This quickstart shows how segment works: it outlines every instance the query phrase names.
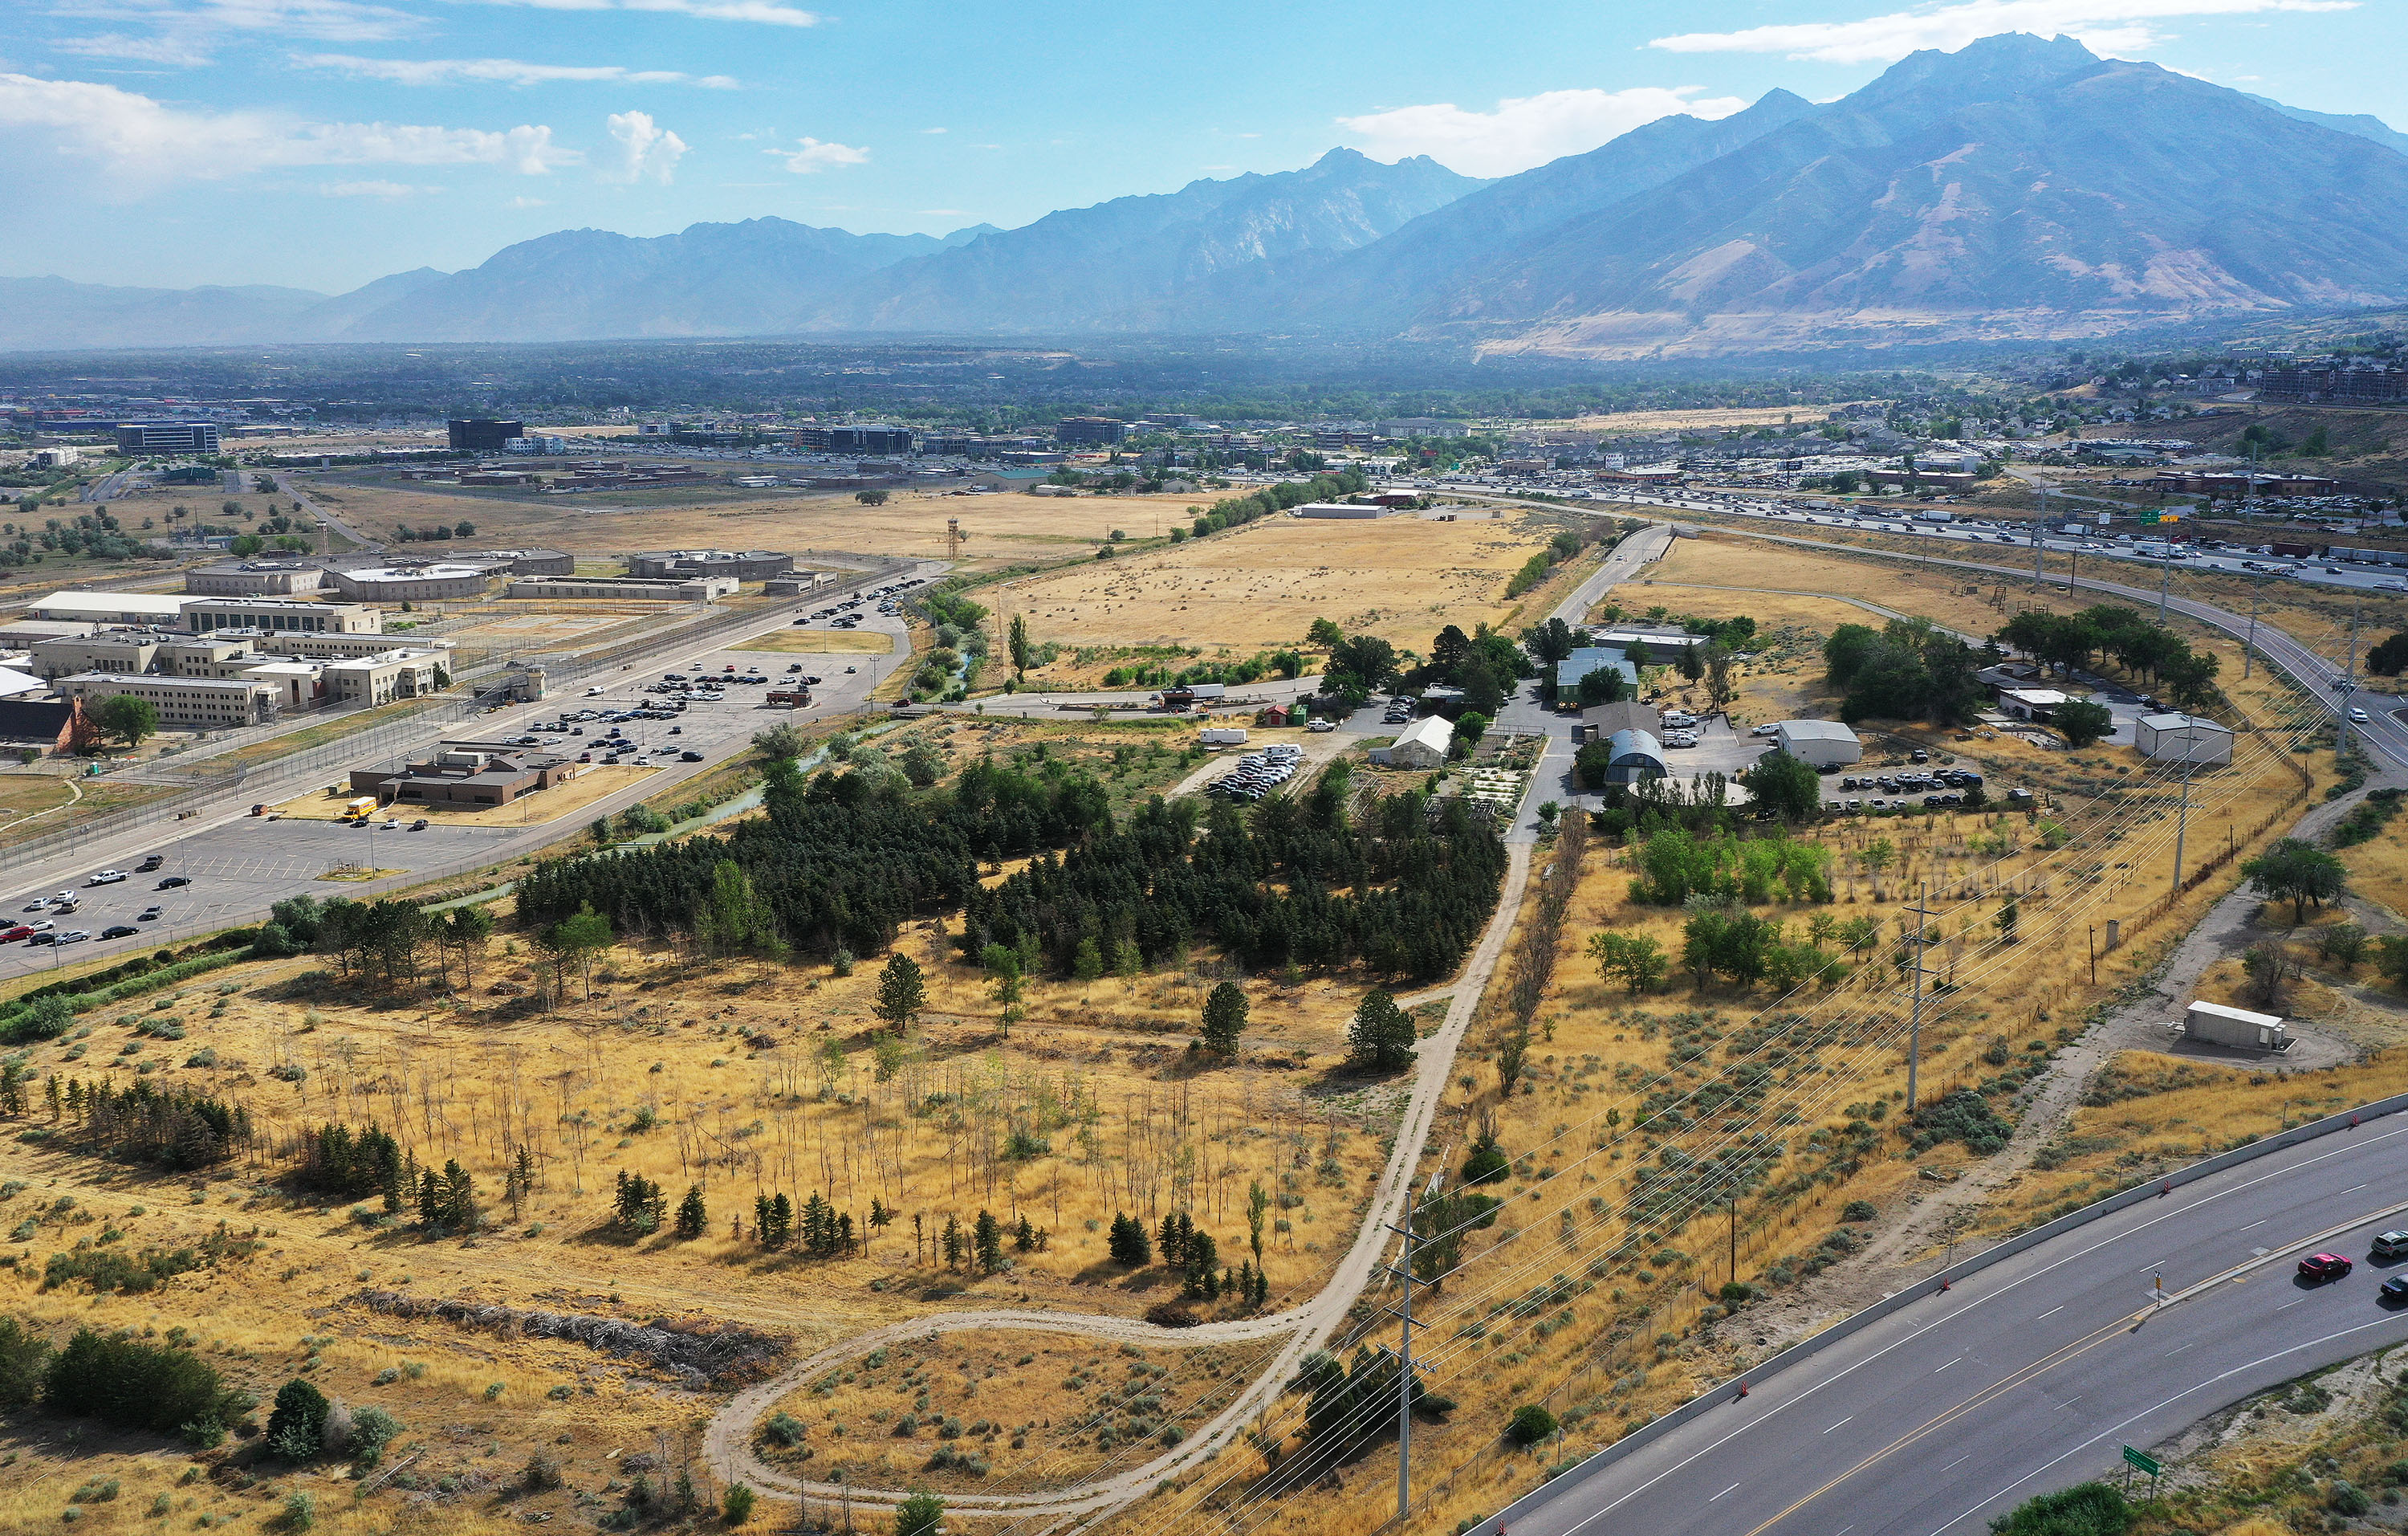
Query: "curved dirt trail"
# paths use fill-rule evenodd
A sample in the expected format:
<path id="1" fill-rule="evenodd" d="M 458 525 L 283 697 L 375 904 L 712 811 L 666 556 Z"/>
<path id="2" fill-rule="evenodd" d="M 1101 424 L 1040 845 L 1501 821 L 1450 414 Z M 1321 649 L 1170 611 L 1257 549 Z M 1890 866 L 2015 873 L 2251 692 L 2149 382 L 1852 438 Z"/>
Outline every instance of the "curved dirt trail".
<path id="1" fill-rule="evenodd" d="M 1211 1420 L 1177 1447 L 1110 1476 L 1039 1493 L 948 1495 L 948 1505 L 966 1514 L 1035 1516 L 1087 1514 L 1126 1504 L 1211 1457 L 1278 1396 L 1311 1350 L 1323 1346 L 1383 1261 L 1391 1240 L 1386 1227 L 1404 1213 L 1415 1168 L 1453 1069 L 1454 1059 L 1515 922 L 1529 872 L 1532 844 L 1509 842 L 1509 863 L 1495 913 L 1457 980 L 1445 1021 L 1419 1052 L 1412 1090 L 1396 1129 L 1394 1148 L 1351 1246 L 1314 1298 L 1283 1313 L 1172 1329 L 1121 1316 L 1019 1310 L 965 1311 L 898 1323 L 854 1336 L 741 1393 L 714 1417 L 705 1432 L 704 1454 L 715 1476 L 775 1495 L 839 1499 L 873 1508 L 899 1502 L 906 1490 L 863 1488 L 803 1480 L 762 1462 L 752 1450 L 752 1425 L 777 1400 L 829 1368 L 876 1347 L 930 1334 L 984 1328 L 1033 1328 L 1171 1347 L 1287 1335 L 1287 1342 L 1263 1370 Z"/>

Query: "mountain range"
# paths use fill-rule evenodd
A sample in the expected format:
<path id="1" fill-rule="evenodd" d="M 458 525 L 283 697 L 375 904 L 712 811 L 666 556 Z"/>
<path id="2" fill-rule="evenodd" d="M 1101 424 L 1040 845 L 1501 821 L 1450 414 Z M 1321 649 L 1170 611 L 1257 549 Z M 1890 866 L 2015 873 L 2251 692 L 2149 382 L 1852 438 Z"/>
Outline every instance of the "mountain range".
<path id="1" fill-rule="evenodd" d="M 338 297 L 274 287 L 107 289 L 52 278 L 0 280 L 0 348 L 35 349 L 272 341 L 506 341 L 827 334 L 1072 337 L 1084 334 L 1283 332 L 1405 338 L 1498 352 L 1623 359 L 1932 342 L 2093 337 L 2221 316 L 2408 303 L 2408 138 L 2376 119 L 2300 109 L 2142 63 L 2100 59 L 2074 40 L 2004 34 L 1952 52 L 1917 51 L 1847 97 L 1818 105 L 1779 89 L 1722 120 L 1670 115 L 1586 151 L 1490 182 L 1461 176 L 1423 156 L 1386 165 L 1342 148 L 1297 171 L 1236 177 L 1056 212 L 1013 231 L 982 225 L 943 237 L 858 235 L 767 217 L 646 238 L 578 229 L 515 244 L 465 272 L 401 272 Z"/>

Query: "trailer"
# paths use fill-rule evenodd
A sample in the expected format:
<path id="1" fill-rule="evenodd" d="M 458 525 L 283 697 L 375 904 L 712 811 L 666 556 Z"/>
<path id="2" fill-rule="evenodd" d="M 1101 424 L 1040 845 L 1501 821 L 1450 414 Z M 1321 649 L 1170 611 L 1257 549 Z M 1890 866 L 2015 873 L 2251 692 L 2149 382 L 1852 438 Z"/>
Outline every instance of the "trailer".
<path id="1" fill-rule="evenodd" d="M 1208 748 L 1215 748 L 1245 745 L 1249 739 L 1247 730 L 1240 727 L 1208 727 L 1200 732 L 1199 744 Z"/>
<path id="2" fill-rule="evenodd" d="M 2286 1022 L 2280 1017 L 2212 1003 L 2195 1001 L 2189 1005 L 2179 1026 L 2185 1038 L 2234 1049 L 2276 1054 L 2287 1051 L 2293 1043 L 2287 1035 Z"/>

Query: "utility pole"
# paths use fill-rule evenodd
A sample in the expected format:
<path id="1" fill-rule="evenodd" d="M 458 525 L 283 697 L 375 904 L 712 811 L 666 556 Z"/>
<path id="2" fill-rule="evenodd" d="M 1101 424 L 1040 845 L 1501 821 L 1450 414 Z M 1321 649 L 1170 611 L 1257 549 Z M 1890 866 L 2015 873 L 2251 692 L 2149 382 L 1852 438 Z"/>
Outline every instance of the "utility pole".
<path id="1" fill-rule="evenodd" d="M 2157 621 L 2162 625 L 2166 621 L 2168 599 L 2168 587 L 2174 546 L 2171 536 L 2163 533 L 2161 528 L 2161 580 Z"/>
<path id="2" fill-rule="evenodd" d="M 2344 677 L 2334 684 L 2342 694 L 2341 706 L 2337 712 L 2338 727 L 2336 749 L 2337 758 L 2345 755 L 2350 747 L 2350 701 L 2356 688 L 2355 669 L 2361 603 L 2354 603 L 2352 623 Z"/>
<path id="3" fill-rule="evenodd" d="M 2047 518 L 2049 487 L 2045 481 L 2037 482 L 2040 495 L 2040 510 L 2033 523 L 2032 538 L 2035 560 L 2035 587 L 2043 584 L 2044 577 L 2043 569 L 2044 534 Z"/>
<path id="4" fill-rule="evenodd" d="M 2196 733 L 2196 717 L 2186 715 L 2185 732 L 2185 761 L 2170 899 L 2178 897 L 2182 883 L 2188 803 L 2188 791 L 2199 742 Z"/>
<path id="5" fill-rule="evenodd" d="M 1728 1278 L 1735 1284 L 1737 1279 L 1736 1216 L 1736 1189 L 1727 1197 L 1728 1212 Z"/>
<path id="6" fill-rule="evenodd" d="M 1402 1307 L 1391 1309 L 1399 1318 L 1398 1413 L 1398 1452 L 1397 1500 L 1398 1519 L 1400 1523 L 1409 1517 L 1412 1392 L 1413 1382 L 1412 1357 L 1412 1303 L 1414 1285 L 1420 1283 L 1413 1271 L 1413 1256 L 1417 1241 L 1416 1221 L 1418 1206 L 1438 1194 L 1444 1177 L 1443 1167 L 1433 1171 L 1419 1201 L 1409 1200 L 1403 1227 L 1389 1224 L 1388 1229 L 1401 1234 L 1403 1263 L 1389 1271 L 1402 1282 Z"/>
<path id="7" fill-rule="evenodd" d="M 2251 583 L 2252 602 L 2247 640 L 2244 645 L 2244 680 L 2250 677 L 2254 656 L 2255 641 L 2259 598 L 2262 586 L 2262 579 L 2253 579 Z"/>
<path id="8" fill-rule="evenodd" d="M 1923 1002 L 1924 955 L 1926 923 L 1930 914 L 1926 907 L 1925 885 L 1919 883 L 1914 918 L 1914 978 L 1910 1037 L 1909 1071 L 1906 1110 L 1909 1116 L 1915 1113 L 1918 1101 L 1919 1073 L 1919 1034 Z"/>

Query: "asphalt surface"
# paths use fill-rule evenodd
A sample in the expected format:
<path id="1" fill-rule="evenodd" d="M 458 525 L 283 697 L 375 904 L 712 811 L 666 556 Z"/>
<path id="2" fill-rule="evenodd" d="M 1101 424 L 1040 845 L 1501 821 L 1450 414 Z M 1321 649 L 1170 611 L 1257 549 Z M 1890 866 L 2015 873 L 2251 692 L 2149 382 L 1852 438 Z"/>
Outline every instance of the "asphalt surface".
<path id="1" fill-rule="evenodd" d="M 2407 1221 L 2408 1187 L 2398 1175 L 2408 1148 L 2408 1119 L 2393 1116 L 2268 1156 L 2078 1227 L 1902 1309 L 1514 1517 L 1511 1536 L 1969 1536 L 2026 1498 L 2119 1468 L 2123 1444 L 2146 1449 L 2219 1407 L 2320 1367 L 2408 1341 L 2408 1313 L 2381 1304 L 2376 1288 L 2408 1261 L 2369 1262 L 2370 1240 Z M 2346 1279 L 2315 1285 L 2295 1278 L 2296 1257 L 2324 1249 L 2358 1261 Z"/>
<path id="2" fill-rule="evenodd" d="M 721 704 L 693 703 L 677 720 L 626 722 L 621 727 L 654 759 L 655 771 L 563 817 L 527 827 L 494 827 L 437 824 L 411 832 L 408 809 L 393 808 L 399 829 L 353 828 L 339 823 L 253 818 L 228 806 L 166 835 L 155 828 L 95 840 L 79 859 L 53 859 L 19 882 L 0 911 L 12 924 L 50 915 L 58 932 L 88 932 L 90 940 L 68 945 L 0 944 L 0 981 L 190 938 L 263 917 L 275 901 L 298 894 L 366 899 L 440 875 L 490 866 L 560 840 L 566 830 L 618 812 L 745 752 L 754 732 L 786 721 L 800 724 L 863 710 L 872 690 L 908 647 L 902 621 L 867 609 L 863 627 L 895 636 L 896 656 L 737 650 L 748 639 L 796 628 L 794 611 L 763 615 L 760 624 L 705 647 L 673 642 L 642 662 L 629 664 L 604 683 L 572 684 L 544 701 L 456 722 L 428 737 L 483 739 L 526 734 L 534 724 L 588 709 L 624 708 L 654 698 L 640 690 L 667 671 L 720 673 L 755 667 L 782 682 L 792 663 L 824 679 L 807 711 L 767 707 L 762 697 L 775 686 L 729 685 Z M 154 852 L 166 861 L 159 870 L 103 887 L 87 886 L 90 875 L 112 868 L 129 871 Z M 82 904 L 68 916 L 24 912 L 29 901 L 72 889 Z M 374 882 L 329 882 L 327 873 L 343 863 L 397 871 Z M 582 749 L 610 725 L 590 721 L 582 737 L 544 735 L 548 750 Z M 98 935 L 119 924 L 137 927 L 137 936 L 104 941 Z M 172 875 L 188 878 L 189 886 L 161 892 L 158 882 Z M 144 923 L 137 914 L 156 903 L 161 918 Z M 705 754 L 698 764 L 676 760 L 687 749 Z M 280 802 L 302 792 L 298 786 L 274 794 Z"/>

